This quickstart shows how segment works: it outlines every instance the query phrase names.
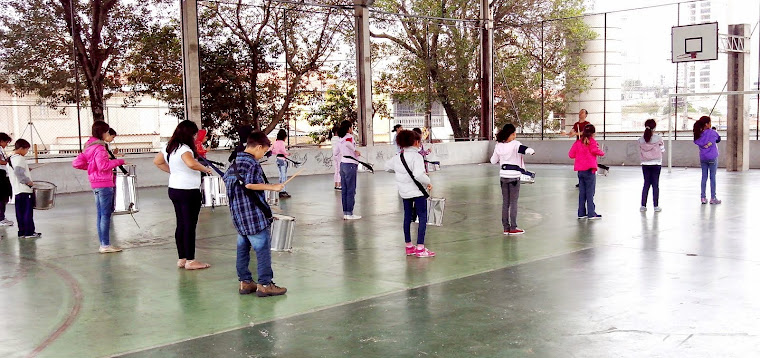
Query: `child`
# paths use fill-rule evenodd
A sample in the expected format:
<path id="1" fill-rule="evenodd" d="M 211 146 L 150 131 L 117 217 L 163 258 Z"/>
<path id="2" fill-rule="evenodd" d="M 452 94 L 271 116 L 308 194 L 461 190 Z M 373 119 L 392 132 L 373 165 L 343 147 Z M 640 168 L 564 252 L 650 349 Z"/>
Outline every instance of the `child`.
<path id="1" fill-rule="evenodd" d="M 223 178 L 227 188 L 227 194 L 230 201 L 229 205 L 234 225 L 238 233 L 236 266 L 240 283 L 239 294 L 249 294 L 255 292 L 257 296 L 262 297 L 286 294 L 287 288 L 279 287 L 272 281 L 273 275 L 271 264 L 271 239 L 270 235 L 271 211 L 265 200 L 264 190 L 282 191 L 283 184 L 265 184 L 263 178 L 263 170 L 258 160 L 262 158 L 270 148 L 271 142 L 263 132 L 257 131 L 251 133 L 248 137 L 245 149 L 237 154 L 235 161 L 228 169 Z M 252 275 L 248 267 L 250 260 L 250 250 L 253 246 L 257 260 L 258 284 L 252 280 Z"/>
<path id="2" fill-rule="evenodd" d="M 427 190 L 432 190 L 432 185 L 430 179 L 425 173 L 425 163 L 419 152 L 421 136 L 413 131 L 403 130 L 396 135 L 396 141 L 403 151 L 386 162 L 386 169 L 394 171 L 399 194 L 403 200 L 404 210 L 403 232 L 406 244 L 406 256 L 414 255 L 419 258 L 434 257 L 435 253 L 424 246 L 427 218 L 427 200 L 428 194 L 423 186 L 427 186 Z M 410 226 L 415 214 L 419 219 L 416 248 L 411 242 Z"/>
<path id="3" fill-rule="evenodd" d="M 10 199 L 13 192 L 6 167 L 9 159 L 5 153 L 5 149 L 12 139 L 8 134 L 0 132 L 0 156 L 0 227 L 13 226 L 14 222 L 5 217 L 6 206 Z"/>
<path id="4" fill-rule="evenodd" d="M 35 227 L 33 219 L 33 209 L 35 201 L 33 190 L 33 183 L 25 156 L 31 147 L 29 142 L 23 139 L 18 139 L 15 144 L 15 149 L 8 161 L 8 165 L 7 170 L 13 171 L 9 175 L 15 200 L 16 217 L 18 222 L 18 238 L 38 238 L 43 235 L 35 231 Z"/>
<path id="5" fill-rule="evenodd" d="M 644 186 L 642 191 L 641 206 L 640 211 L 643 212 L 647 211 L 646 205 L 650 186 L 652 187 L 653 193 L 654 212 L 659 212 L 662 210 L 659 206 L 659 179 L 661 171 L 663 153 L 665 149 L 663 140 L 659 135 L 653 134 L 656 127 L 656 123 L 654 119 L 648 119 L 645 123 L 645 131 L 642 137 L 638 139 L 642 170 L 644 178 Z"/>
<path id="6" fill-rule="evenodd" d="M 341 138 L 337 146 L 333 148 L 333 156 L 340 158 L 341 189 L 341 195 L 344 220 L 357 220 L 362 217 L 358 215 L 354 215 L 353 210 L 355 205 L 356 183 L 358 164 L 355 160 L 346 157 L 346 156 L 357 157 L 361 156 L 360 152 L 356 151 L 354 140 L 352 134 L 352 123 L 345 119 L 340 125 L 337 135 Z"/>
<path id="7" fill-rule="evenodd" d="M 497 135 L 497 143 L 490 161 L 493 164 L 500 164 L 500 182 L 503 200 L 502 209 L 502 222 L 504 231 L 504 235 L 522 235 L 525 231 L 517 227 L 516 221 L 518 208 L 517 203 L 519 197 L 520 185 L 520 178 L 521 174 L 526 173 L 523 162 L 523 156 L 526 154 L 534 155 L 535 151 L 516 140 L 516 129 L 514 125 L 507 123 Z"/>
<path id="8" fill-rule="evenodd" d="M 427 169 L 427 157 L 431 152 L 431 150 L 425 150 L 424 146 L 421 141 L 425 140 L 425 138 L 421 129 L 416 127 L 411 130 L 418 134 L 419 134 L 421 139 L 419 147 L 420 148 L 419 153 L 420 154 L 421 154 L 426 165 L 425 166 L 426 173 L 428 172 Z"/>
<path id="9" fill-rule="evenodd" d="M 606 155 L 599 147 L 599 145 L 595 140 L 595 127 L 588 123 L 584 128 L 579 140 L 574 143 L 569 152 L 569 157 L 575 159 L 574 170 L 578 172 L 579 184 L 579 196 L 578 219 L 587 219 L 592 220 L 601 219 L 602 215 L 596 213 L 595 208 L 594 200 L 597 165 L 597 157 Z"/>
<path id="10" fill-rule="evenodd" d="M 87 170 L 89 181 L 95 197 L 96 207 L 96 227 L 100 242 L 99 253 L 113 253 L 122 251 L 122 249 L 111 245 L 110 238 L 111 217 L 114 209 L 115 189 L 115 181 L 113 169 L 125 164 L 124 159 L 113 159 L 109 157 L 108 143 L 112 141 L 114 137 L 111 133 L 109 125 L 103 121 L 95 121 L 92 126 L 92 136 L 86 143 L 84 151 L 73 161 L 72 166 L 77 169 Z"/>
<path id="11" fill-rule="evenodd" d="M 286 149 L 286 145 L 285 141 L 288 135 L 284 129 L 280 129 L 277 134 L 277 138 L 272 148 L 272 155 L 276 155 L 276 161 L 279 173 L 279 179 L 280 183 L 285 183 L 287 180 L 287 172 L 289 164 L 286 157 L 290 156 Z M 279 194 L 279 198 L 289 198 L 292 196 L 286 192 L 283 186 L 283 190 Z"/>
<path id="12" fill-rule="evenodd" d="M 717 199 L 716 194 L 716 174 L 718 163 L 718 158 L 719 154 L 717 144 L 722 140 L 717 131 L 711 128 L 711 118 L 708 116 L 703 116 L 693 125 L 694 143 L 699 147 L 700 161 L 702 171 L 701 184 L 701 204 L 707 204 L 706 193 L 706 184 L 708 173 L 709 172 L 711 194 L 710 204 L 721 204 L 722 201 Z"/>
<path id="13" fill-rule="evenodd" d="M 397 124 L 393 126 L 393 127 L 391 135 L 391 144 L 395 145 L 400 152 L 401 149 L 397 142 L 397 135 L 403 130 L 403 126 L 401 124 Z"/>
<path id="14" fill-rule="evenodd" d="M 339 157 L 334 154 L 332 157 L 332 161 L 334 170 L 334 188 L 337 192 L 341 190 L 340 164 L 341 161 Z M 341 138 L 337 135 L 339 126 L 335 125 L 332 129 L 330 135 L 331 144 L 333 151 L 337 148 Z"/>

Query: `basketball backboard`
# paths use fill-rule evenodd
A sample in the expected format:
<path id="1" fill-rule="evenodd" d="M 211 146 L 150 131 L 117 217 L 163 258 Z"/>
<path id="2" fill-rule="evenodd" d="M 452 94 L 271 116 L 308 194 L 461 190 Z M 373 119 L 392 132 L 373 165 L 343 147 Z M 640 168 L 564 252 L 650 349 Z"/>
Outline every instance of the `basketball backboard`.
<path id="1" fill-rule="evenodd" d="M 672 39 L 672 63 L 684 62 L 718 60 L 718 22 L 709 23 L 672 27 L 671 37 Z"/>

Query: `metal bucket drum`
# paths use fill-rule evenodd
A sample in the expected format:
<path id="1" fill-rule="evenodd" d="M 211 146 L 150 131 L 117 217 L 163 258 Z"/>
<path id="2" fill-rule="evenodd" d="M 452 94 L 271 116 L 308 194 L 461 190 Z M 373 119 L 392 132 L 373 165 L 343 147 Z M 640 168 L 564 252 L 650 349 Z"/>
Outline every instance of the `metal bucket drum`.
<path id="1" fill-rule="evenodd" d="M 443 217 L 445 206 L 445 198 L 434 198 L 432 197 L 427 199 L 427 213 L 428 217 L 427 224 L 435 226 L 442 226 L 443 221 Z M 419 218 L 414 221 L 419 223 Z"/>
<path id="2" fill-rule="evenodd" d="M 56 185 L 52 183 L 43 181 L 35 181 L 33 186 L 33 190 L 35 198 L 34 209 L 41 210 L 47 210 L 53 208 L 55 204 Z"/>
<path id="3" fill-rule="evenodd" d="M 126 175 L 120 168 L 117 168 L 115 193 L 114 200 L 114 210 L 113 214 L 117 215 L 122 214 L 131 214 L 139 211 L 136 174 L 136 165 L 124 165 L 123 168 L 127 171 Z"/>
<path id="4" fill-rule="evenodd" d="M 270 206 L 278 206 L 279 204 L 279 192 L 275 191 L 267 190 L 265 190 L 265 195 L 267 204 Z"/>
<path id="5" fill-rule="evenodd" d="M 371 171 L 363 165 L 362 164 L 358 164 L 357 172 L 360 173 L 371 173 Z M 366 163 L 368 164 L 374 168 L 374 164 L 370 163 Z"/>
<path id="6" fill-rule="evenodd" d="M 440 164 L 426 161 L 425 163 L 427 170 L 428 173 L 433 172 L 440 170 Z"/>
<path id="7" fill-rule="evenodd" d="M 602 164 L 598 164 L 597 176 L 598 175 L 603 176 L 607 176 L 609 172 L 610 167 Z"/>
<path id="8" fill-rule="evenodd" d="M 201 188 L 202 200 L 202 207 L 228 206 L 228 198 L 226 192 L 226 187 L 221 177 L 217 176 L 209 175 L 207 176 L 203 176 Z"/>
<path id="9" fill-rule="evenodd" d="M 271 227 L 271 251 L 292 251 L 292 243 L 295 224 L 295 217 L 278 214 L 273 214 L 273 221 Z"/>

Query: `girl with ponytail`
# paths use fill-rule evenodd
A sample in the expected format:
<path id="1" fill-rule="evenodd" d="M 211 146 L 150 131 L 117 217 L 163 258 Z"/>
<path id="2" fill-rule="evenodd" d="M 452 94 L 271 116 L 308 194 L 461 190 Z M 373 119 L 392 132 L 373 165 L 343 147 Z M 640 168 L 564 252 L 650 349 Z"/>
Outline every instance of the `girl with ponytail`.
<path id="1" fill-rule="evenodd" d="M 663 153 L 665 150 L 664 142 L 660 135 L 653 134 L 656 127 L 656 123 L 654 119 L 648 119 L 645 123 L 645 130 L 643 136 L 638 140 L 642 170 L 644 178 L 644 184 L 642 192 L 640 212 L 645 212 L 647 209 L 647 202 L 650 186 L 652 189 L 653 203 L 655 212 L 660 212 L 659 201 L 659 179 L 661 171 Z"/>

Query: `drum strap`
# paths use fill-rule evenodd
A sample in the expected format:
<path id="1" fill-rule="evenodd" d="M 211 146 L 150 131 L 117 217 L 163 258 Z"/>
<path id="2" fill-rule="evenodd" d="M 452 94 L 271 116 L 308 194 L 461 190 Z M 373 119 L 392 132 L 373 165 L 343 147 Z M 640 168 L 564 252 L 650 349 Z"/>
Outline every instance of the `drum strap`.
<path id="1" fill-rule="evenodd" d="M 224 176 L 224 173 L 210 161 L 204 157 L 199 157 L 200 161 L 204 163 L 206 165 L 210 167 L 221 176 Z"/>
<path id="2" fill-rule="evenodd" d="M 372 173 L 374 173 L 374 169 L 373 168 L 370 164 L 360 161 L 354 157 L 352 156 L 345 155 L 342 157 L 346 158 L 351 159 L 355 161 L 363 166 Z"/>
<path id="3" fill-rule="evenodd" d="M 501 170 L 512 170 L 517 171 L 525 175 L 527 175 L 531 177 L 535 177 L 535 173 L 528 171 L 521 167 L 517 165 L 511 164 L 505 164 L 501 165 Z"/>
<path id="4" fill-rule="evenodd" d="M 265 203 L 261 199 L 258 194 L 263 191 L 250 190 L 245 187 L 246 183 L 238 171 L 236 160 L 232 162 L 234 173 L 237 179 L 237 183 L 241 186 L 245 193 L 263 213 L 266 219 L 272 221 L 272 215 L 271 208 Z M 232 197 L 228 199 L 231 201 L 234 199 Z"/>
<path id="5" fill-rule="evenodd" d="M 106 149 L 109 155 L 112 160 L 116 159 L 115 155 L 113 153 L 107 145 L 106 148 Z M 126 175 L 128 174 L 127 170 L 121 165 L 119 167 L 123 174 Z"/>
<path id="6" fill-rule="evenodd" d="M 430 196 L 427 192 L 422 184 L 415 178 L 406 161 L 405 162 L 404 154 L 402 151 L 400 154 L 400 158 L 403 165 L 415 184 L 422 193 L 425 198 L 427 198 Z"/>

